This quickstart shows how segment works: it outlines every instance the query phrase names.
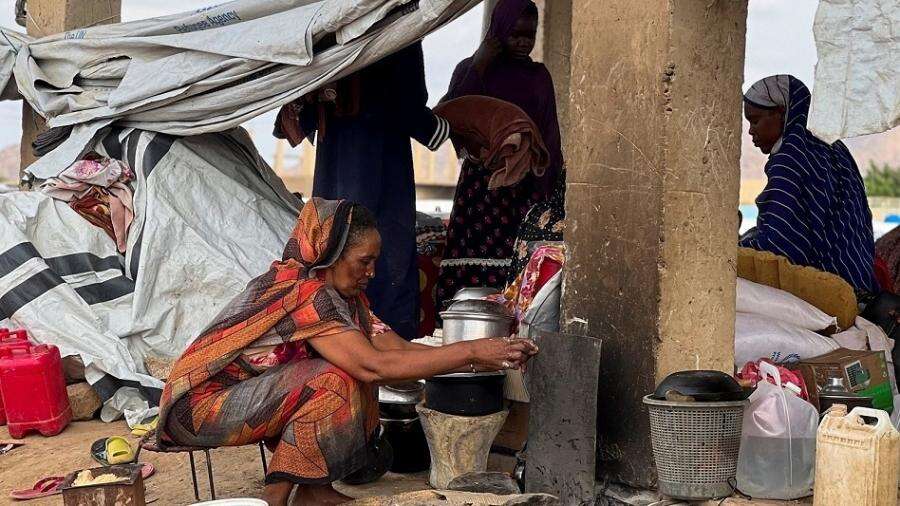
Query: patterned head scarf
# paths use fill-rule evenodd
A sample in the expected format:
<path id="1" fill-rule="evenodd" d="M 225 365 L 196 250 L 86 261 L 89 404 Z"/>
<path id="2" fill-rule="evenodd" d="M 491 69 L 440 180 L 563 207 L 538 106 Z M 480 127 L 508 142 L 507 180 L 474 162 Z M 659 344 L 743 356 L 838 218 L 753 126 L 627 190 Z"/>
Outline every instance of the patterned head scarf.
<path id="1" fill-rule="evenodd" d="M 788 128 L 790 116 L 791 102 L 790 88 L 792 79 L 797 80 L 789 75 L 780 74 L 767 77 L 754 83 L 744 95 L 744 101 L 749 104 L 762 109 L 771 110 L 781 108 L 785 111 L 784 120 L 783 135 L 776 143 L 771 152 L 773 154 L 779 151 L 784 135 Z M 804 114 L 803 121 L 804 129 L 806 123 Z"/>
<path id="2" fill-rule="evenodd" d="M 334 264 L 342 253 L 347 240 L 351 219 L 351 211 L 354 204 L 346 201 L 326 200 L 315 196 L 302 209 L 290 238 L 286 245 L 282 259 L 284 263 L 298 262 L 308 278 L 315 277 L 316 272 Z"/>

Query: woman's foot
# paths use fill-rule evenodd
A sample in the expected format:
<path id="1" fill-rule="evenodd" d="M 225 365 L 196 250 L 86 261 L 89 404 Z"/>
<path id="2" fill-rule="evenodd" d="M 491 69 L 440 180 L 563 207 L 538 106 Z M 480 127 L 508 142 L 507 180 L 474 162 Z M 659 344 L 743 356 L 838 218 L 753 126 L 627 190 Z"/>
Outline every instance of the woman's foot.
<path id="1" fill-rule="evenodd" d="M 264 487 L 262 499 L 270 506 L 287 506 L 290 495 L 294 485 L 289 482 L 278 482 L 276 483 L 269 484 Z"/>
<path id="2" fill-rule="evenodd" d="M 295 494 L 293 502 L 293 506 L 326 506 L 339 505 L 353 500 L 353 498 L 340 493 L 334 489 L 332 485 L 299 485 Z"/>

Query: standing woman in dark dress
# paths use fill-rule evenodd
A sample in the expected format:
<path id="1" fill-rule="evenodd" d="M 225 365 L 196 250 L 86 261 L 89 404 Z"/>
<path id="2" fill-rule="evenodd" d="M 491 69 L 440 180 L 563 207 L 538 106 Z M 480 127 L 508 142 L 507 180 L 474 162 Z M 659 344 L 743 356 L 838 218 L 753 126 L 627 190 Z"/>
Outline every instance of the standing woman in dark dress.
<path id="1" fill-rule="evenodd" d="M 535 203 L 545 200 L 552 194 L 562 173 L 563 162 L 553 82 L 549 72 L 543 64 L 532 61 L 529 56 L 535 45 L 539 10 L 531 0 L 501 0 L 493 11 L 491 24 L 484 40 L 475 54 L 459 63 L 454 72 L 448 92 L 441 102 L 469 95 L 483 95 L 513 103 L 525 111 L 538 127 L 550 155 L 551 163 L 542 178 L 530 174 L 517 185 L 488 191 L 489 171 L 469 161 L 463 163 L 451 214 L 444 257 L 437 287 L 438 307 L 462 287 L 485 286 L 501 288 L 505 285 L 514 257 L 514 243 L 524 216 Z"/>
<path id="2" fill-rule="evenodd" d="M 382 252 L 375 270 L 376 274 L 367 291 L 374 313 L 407 341 L 418 337 L 419 315 L 419 275 L 416 260 L 415 223 L 415 187 L 411 137 L 434 152 L 449 137 L 449 124 L 426 107 L 427 97 L 422 46 L 417 42 L 329 86 L 319 96 L 331 95 L 332 100 L 315 100 L 312 96 L 284 109 L 275 134 L 298 143 L 309 134 L 317 134 L 316 162 L 312 195 L 331 200 L 353 200 L 371 210 L 377 219 L 377 228 L 383 239 Z"/>

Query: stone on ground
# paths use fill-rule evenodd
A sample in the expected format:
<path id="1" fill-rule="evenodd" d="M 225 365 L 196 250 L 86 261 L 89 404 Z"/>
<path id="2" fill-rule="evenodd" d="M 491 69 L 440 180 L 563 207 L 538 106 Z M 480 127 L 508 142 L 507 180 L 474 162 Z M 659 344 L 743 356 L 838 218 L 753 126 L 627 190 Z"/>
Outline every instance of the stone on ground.
<path id="1" fill-rule="evenodd" d="M 500 495 L 505 495 L 520 494 L 521 492 L 515 480 L 509 475 L 505 473 L 493 472 L 472 472 L 454 478 L 449 484 L 447 488 L 453 491 L 484 493 Z"/>
<path id="2" fill-rule="evenodd" d="M 102 403 L 98 395 L 87 382 L 71 384 L 66 387 L 74 421 L 84 421 L 91 420 L 98 409 L 101 407 Z"/>
<path id="3" fill-rule="evenodd" d="M 555 497 L 545 494 L 528 494 L 506 495 L 484 494 L 453 491 L 439 491 L 433 490 L 413 492 L 392 496 L 376 497 L 361 499 L 347 503 L 350 506 L 560 506 L 561 502 Z"/>

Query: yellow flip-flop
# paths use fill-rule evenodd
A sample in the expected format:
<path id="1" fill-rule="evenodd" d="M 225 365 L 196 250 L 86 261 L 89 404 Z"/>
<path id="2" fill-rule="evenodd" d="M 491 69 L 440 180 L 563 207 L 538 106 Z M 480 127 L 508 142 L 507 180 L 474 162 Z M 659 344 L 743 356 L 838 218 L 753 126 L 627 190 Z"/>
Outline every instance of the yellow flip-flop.
<path id="1" fill-rule="evenodd" d="M 135 457 L 134 451 L 128 441 L 121 437 L 115 436 L 107 439 L 106 446 L 106 454 L 108 462 L 112 465 L 132 462 Z"/>
<path id="2" fill-rule="evenodd" d="M 128 463 L 135 461 L 135 452 L 127 440 L 122 437 L 117 436 L 113 436 L 95 441 L 91 448 L 91 454 L 94 459 L 104 465 L 110 465 Z"/>
<path id="3" fill-rule="evenodd" d="M 157 416 L 150 421 L 146 423 L 140 423 L 135 425 L 132 429 L 131 434 L 136 437 L 142 437 L 151 432 L 157 428 L 158 422 L 159 417 Z"/>

